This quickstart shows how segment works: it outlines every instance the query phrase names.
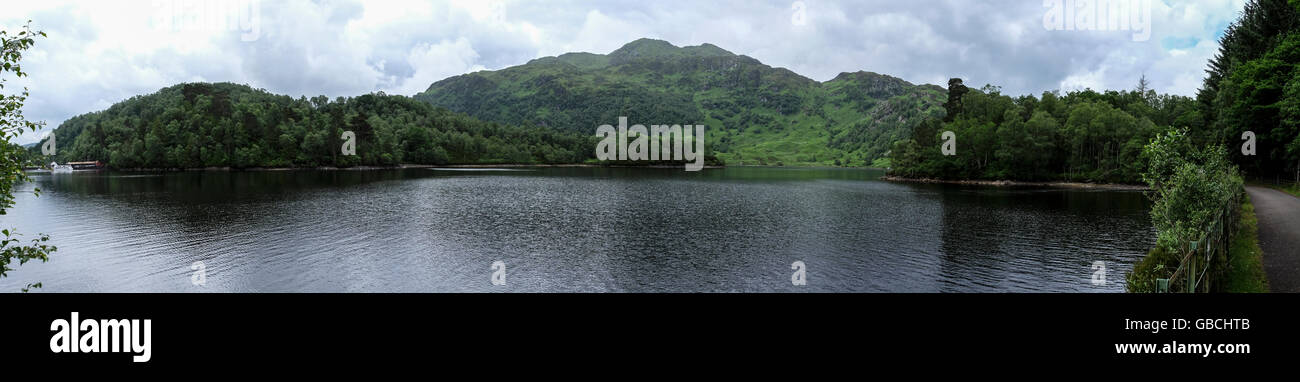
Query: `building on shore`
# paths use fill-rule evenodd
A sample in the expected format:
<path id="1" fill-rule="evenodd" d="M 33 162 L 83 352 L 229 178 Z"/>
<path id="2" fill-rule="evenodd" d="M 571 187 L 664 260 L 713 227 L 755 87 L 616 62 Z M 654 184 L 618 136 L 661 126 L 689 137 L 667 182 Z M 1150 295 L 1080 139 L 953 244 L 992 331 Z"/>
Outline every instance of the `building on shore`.
<path id="1" fill-rule="evenodd" d="M 71 162 L 67 163 L 75 170 L 90 170 L 101 169 L 104 167 L 102 162 L 96 161 L 84 161 L 80 162 Z"/>

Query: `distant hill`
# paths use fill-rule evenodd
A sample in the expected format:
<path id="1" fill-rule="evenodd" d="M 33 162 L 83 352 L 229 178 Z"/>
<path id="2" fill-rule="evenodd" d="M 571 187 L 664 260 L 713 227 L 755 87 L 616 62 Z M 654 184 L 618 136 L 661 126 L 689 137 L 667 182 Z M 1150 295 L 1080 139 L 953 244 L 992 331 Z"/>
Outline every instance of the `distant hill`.
<path id="1" fill-rule="evenodd" d="M 842 165 L 863 166 L 885 155 L 894 141 L 908 138 L 914 126 L 927 117 L 942 115 L 947 90 L 934 85 L 916 85 L 894 77 L 868 72 L 843 73 L 828 82 L 818 82 L 783 68 L 776 68 L 710 44 L 680 48 L 662 40 L 638 39 L 608 54 L 572 53 L 535 59 L 525 64 L 496 71 L 483 71 L 452 77 L 436 82 L 414 98 L 488 121 L 525 126 L 544 126 L 568 132 L 594 134 L 596 126 L 616 123 L 619 116 L 629 116 L 629 123 L 656 124 L 706 124 L 708 147 L 729 164 Z"/>

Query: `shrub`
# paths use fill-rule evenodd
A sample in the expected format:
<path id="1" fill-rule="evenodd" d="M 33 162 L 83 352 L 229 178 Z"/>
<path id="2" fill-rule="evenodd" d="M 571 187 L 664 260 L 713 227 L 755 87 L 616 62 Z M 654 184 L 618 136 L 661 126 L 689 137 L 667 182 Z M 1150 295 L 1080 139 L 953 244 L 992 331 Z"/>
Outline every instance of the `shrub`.
<path id="1" fill-rule="evenodd" d="M 1160 246 L 1156 246 L 1126 275 L 1127 291 L 1131 293 L 1152 293 L 1157 291 L 1156 279 L 1169 278 L 1177 268 L 1181 259 L 1175 252 L 1169 251 Z"/>
<path id="2" fill-rule="evenodd" d="M 1236 167 L 1229 162 L 1226 148 L 1216 145 L 1195 149 L 1184 130 L 1170 130 L 1153 139 L 1144 149 L 1143 156 L 1149 163 L 1143 178 L 1152 189 L 1154 203 L 1150 212 L 1152 223 L 1157 232 L 1157 246 L 1126 276 L 1129 292 L 1154 292 L 1157 278 L 1169 278 L 1178 267 L 1189 242 L 1202 241 L 1217 219 L 1239 216 L 1228 209 L 1241 208 L 1236 199 L 1244 192 L 1243 180 Z M 1227 259 L 1218 257 L 1210 266 L 1210 277 L 1225 274 Z M 1236 226 L 1237 221 L 1225 222 L 1224 226 Z"/>

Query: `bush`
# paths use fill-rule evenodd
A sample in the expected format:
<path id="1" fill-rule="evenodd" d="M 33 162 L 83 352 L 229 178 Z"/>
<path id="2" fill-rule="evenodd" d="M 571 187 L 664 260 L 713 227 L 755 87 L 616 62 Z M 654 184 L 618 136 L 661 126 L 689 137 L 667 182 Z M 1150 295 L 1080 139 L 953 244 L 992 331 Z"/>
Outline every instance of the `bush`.
<path id="1" fill-rule="evenodd" d="M 1193 241 L 1214 240 L 1206 237 L 1216 220 L 1238 216 L 1233 209 L 1241 208 L 1236 199 L 1244 192 L 1243 181 L 1236 167 L 1229 162 L 1226 148 L 1216 145 L 1195 149 L 1184 130 L 1170 130 L 1153 139 L 1144 149 L 1142 156 L 1148 161 L 1147 171 L 1143 173 L 1143 178 L 1153 190 L 1154 203 L 1150 212 L 1153 226 L 1157 231 L 1157 246 L 1126 276 L 1129 292 L 1155 292 L 1156 279 L 1170 277 L 1179 266 L 1188 244 Z M 1222 256 L 1210 264 L 1209 277 L 1214 278 L 1225 274 L 1229 263 Z M 1224 221 L 1225 228 L 1237 225 L 1238 221 Z"/>
<path id="2" fill-rule="evenodd" d="M 1169 278 L 1178 267 L 1181 259 L 1176 252 L 1167 250 L 1160 246 L 1155 246 L 1139 263 L 1135 265 L 1132 271 L 1126 275 L 1127 291 L 1131 293 L 1153 293 L 1157 291 L 1156 279 Z"/>
<path id="3" fill-rule="evenodd" d="M 1229 162 L 1226 148 L 1216 145 L 1194 149 L 1186 130 L 1175 129 L 1165 132 L 1154 139 L 1144 148 L 1142 156 L 1150 163 L 1142 177 L 1153 190 L 1155 202 L 1151 212 L 1152 222 L 1158 232 L 1158 244 L 1169 249 L 1174 245 L 1200 239 L 1217 214 L 1228 208 L 1231 201 L 1243 192 L 1243 180 L 1236 167 Z"/>

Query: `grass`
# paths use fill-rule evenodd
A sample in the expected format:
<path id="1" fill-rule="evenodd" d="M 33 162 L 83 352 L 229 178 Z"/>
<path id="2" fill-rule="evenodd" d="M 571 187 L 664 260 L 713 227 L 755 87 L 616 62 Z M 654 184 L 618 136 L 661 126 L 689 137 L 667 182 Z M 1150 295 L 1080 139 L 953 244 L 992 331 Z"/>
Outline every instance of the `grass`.
<path id="1" fill-rule="evenodd" d="M 1300 197 L 1300 185 L 1294 184 L 1286 186 L 1270 186 L 1287 193 L 1293 196 Z"/>
<path id="2" fill-rule="evenodd" d="M 1233 240 L 1230 247 L 1229 264 L 1221 285 L 1222 291 L 1232 293 L 1263 293 L 1269 291 L 1268 282 L 1262 264 L 1262 252 L 1259 246 L 1257 234 L 1257 220 L 1253 205 L 1247 196 L 1242 208 L 1238 234 Z"/>
<path id="3" fill-rule="evenodd" d="M 1284 192 L 1293 196 L 1300 197 L 1300 184 L 1294 183 L 1278 185 L 1266 183 L 1255 182 L 1251 182 L 1251 185 L 1253 185 L 1271 188 Z"/>

